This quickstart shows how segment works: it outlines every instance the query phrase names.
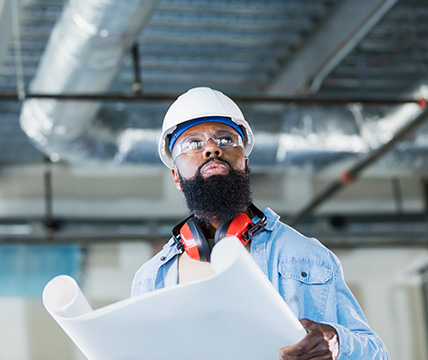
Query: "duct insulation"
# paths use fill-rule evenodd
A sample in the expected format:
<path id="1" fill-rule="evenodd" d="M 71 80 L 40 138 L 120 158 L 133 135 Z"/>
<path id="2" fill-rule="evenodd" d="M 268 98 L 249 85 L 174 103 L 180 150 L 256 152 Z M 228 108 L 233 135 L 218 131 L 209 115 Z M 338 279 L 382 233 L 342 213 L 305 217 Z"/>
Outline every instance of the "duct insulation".
<path id="1" fill-rule="evenodd" d="M 128 52 L 144 24 L 157 4 L 158 0 L 70 0 L 66 5 L 59 20 L 54 27 L 43 55 L 36 75 L 30 85 L 30 92 L 48 94 L 99 93 L 107 90 L 120 68 L 124 54 Z M 61 101 L 49 99 L 29 99 L 24 101 L 20 118 L 21 127 L 38 148 L 53 159 L 63 159 L 71 161 L 80 161 L 90 158 L 110 159 L 117 151 L 117 134 L 110 134 L 95 122 L 101 103 L 78 101 Z"/>

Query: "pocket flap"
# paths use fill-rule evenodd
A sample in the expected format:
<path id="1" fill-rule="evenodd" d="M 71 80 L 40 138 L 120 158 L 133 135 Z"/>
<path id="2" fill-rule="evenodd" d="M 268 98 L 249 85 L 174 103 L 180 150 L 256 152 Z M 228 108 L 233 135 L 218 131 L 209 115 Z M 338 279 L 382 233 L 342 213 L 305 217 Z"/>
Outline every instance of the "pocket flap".
<path id="1" fill-rule="evenodd" d="M 297 280 L 303 283 L 308 284 L 322 284 L 327 282 L 332 276 L 332 265 L 322 261 L 309 259 L 305 258 L 285 258 L 280 260 L 279 267 L 279 272 L 284 278 Z"/>

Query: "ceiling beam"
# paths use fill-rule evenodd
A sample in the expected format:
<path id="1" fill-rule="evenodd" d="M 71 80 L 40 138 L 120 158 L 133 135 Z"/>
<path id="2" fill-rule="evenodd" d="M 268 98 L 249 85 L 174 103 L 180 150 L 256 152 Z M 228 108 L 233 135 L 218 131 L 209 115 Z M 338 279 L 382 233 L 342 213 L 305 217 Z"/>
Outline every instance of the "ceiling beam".
<path id="1" fill-rule="evenodd" d="M 112 243 L 150 241 L 160 241 L 165 242 L 171 235 L 171 230 L 181 219 L 171 219 L 145 220 L 140 218 L 128 221 L 109 219 L 93 221 L 89 220 L 55 219 L 58 225 L 49 236 L 44 230 L 44 223 L 42 219 L 38 222 L 33 221 L 29 222 L 15 220 L 9 223 L 4 221 L 0 222 L 0 244 L 25 244 L 29 245 L 64 244 L 76 243 L 84 247 L 99 243 Z M 327 247 L 342 248 L 402 246 L 410 247 L 427 246 L 428 229 L 426 223 L 426 215 L 419 213 L 407 214 L 369 214 L 365 216 L 351 215 L 342 216 L 343 227 L 335 227 L 331 225 L 332 218 L 328 216 L 313 217 L 308 221 L 299 225 L 296 229 L 309 236 L 315 236 Z"/>
<path id="2" fill-rule="evenodd" d="M 347 0 L 339 3 L 330 14 L 328 19 L 322 24 L 299 51 L 286 64 L 273 83 L 267 90 L 266 95 L 304 94 L 317 92 L 323 81 L 331 72 L 355 47 L 383 17 L 398 0 Z"/>

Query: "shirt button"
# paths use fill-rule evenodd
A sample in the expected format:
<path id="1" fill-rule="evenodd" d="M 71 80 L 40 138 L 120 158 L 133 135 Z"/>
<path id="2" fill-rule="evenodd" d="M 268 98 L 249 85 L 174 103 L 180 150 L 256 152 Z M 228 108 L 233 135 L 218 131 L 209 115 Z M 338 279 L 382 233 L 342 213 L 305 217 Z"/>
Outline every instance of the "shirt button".
<path id="1" fill-rule="evenodd" d="M 302 272 L 301 275 L 303 277 L 307 277 L 307 273 L 306 272 Z"/>
<path id="2" fill-rule="evenodd" d="M 165 256 L 163 256 L 159 259 L 162 261 L 164 261 L 166 259 Z"/>

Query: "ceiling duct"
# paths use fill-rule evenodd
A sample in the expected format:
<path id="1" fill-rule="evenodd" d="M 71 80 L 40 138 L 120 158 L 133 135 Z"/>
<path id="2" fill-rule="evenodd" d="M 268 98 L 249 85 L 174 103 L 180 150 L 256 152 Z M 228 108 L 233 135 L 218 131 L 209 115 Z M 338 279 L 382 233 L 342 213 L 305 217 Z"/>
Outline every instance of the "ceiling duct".
<path id="1" fill-rule="evenodd" d="M 250 160 L 252 166 L 286 169 L 288 171 L 313 173 L 322 170 L 324 175 L 334 177 L 389 141 L 404 127 L 421 113 L 421 108 L 415 104 L 407 104 L 392 108 L 388 106 L 363 106 L 359 104 L 350 104 L 346 106 L 322 106 L 314 105 L 284 106 L 274 120 L 268 118 L 266 113 L 243 112 L 253 117 L 248 120 L 254 125 L 255 147 Z M 382 177 L 417 175 L 426 175 L 428 171 L 428 124 L 425 124 L 411 135 L 397 143 L 396 146 L 366 170 L 371 176 Z"/>
<path id="2" fill-rule="evenodd" d="M 158 0 L 70 0 L 66 5 L 60 18 L 52 32 L 35 77 L 30 85 L 30 92 L 37 93 L 71 94 L 76 93 L 100 93 L 107 90 L 120 68 L 124 54 L 128 51 L 157 4 Z M 52 160 L 64 159 L 71 161 L 80 161 L 90 159 L 110 159 L 116 155 L 119 148 L 125 146 L 118 143 L 118 139 L 126 140 L 126 134 L 113 134 L 95 119 L 101 103 L 77 101 L 60 101 L 52 99 L 29 99 L 24 102 L 21 112 L 20 123 L 22 128 L 39 149 L 50 156 Z M 150 131 L 143 135 L 149 138 L 154 137 Z"/>

